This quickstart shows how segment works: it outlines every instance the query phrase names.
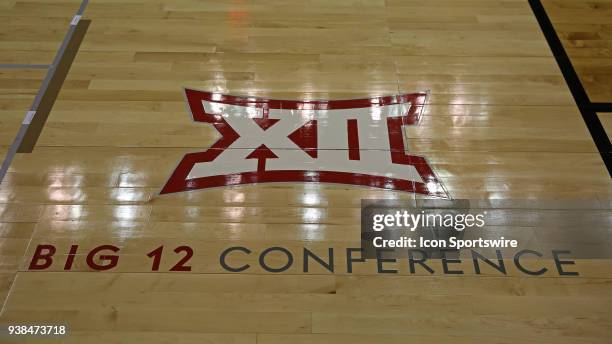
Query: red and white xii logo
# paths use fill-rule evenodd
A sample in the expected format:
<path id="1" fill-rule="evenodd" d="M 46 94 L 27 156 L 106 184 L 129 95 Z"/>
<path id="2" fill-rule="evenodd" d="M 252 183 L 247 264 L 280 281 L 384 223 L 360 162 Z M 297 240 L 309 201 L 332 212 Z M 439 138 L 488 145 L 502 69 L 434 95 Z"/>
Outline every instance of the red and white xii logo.
<path id="1" fill-rule="evenodd" d="M 363 99 L 319 101 L 272 100 L 232 96 L 186 89 L 186 96 L 194 121 L 212 124 L 219 131 L 221 138 L 205 151 L 186 154 L 161 191 L 162 194 L 198 189 L 243 184 L 275 182 L 313 182 L 349 184 L 418 193 L 446 198 L 447 194 L 425 159 L 406 152 L 403 126 L 417 124 L 425 99 L 425 93 L 419 93 Z"/>

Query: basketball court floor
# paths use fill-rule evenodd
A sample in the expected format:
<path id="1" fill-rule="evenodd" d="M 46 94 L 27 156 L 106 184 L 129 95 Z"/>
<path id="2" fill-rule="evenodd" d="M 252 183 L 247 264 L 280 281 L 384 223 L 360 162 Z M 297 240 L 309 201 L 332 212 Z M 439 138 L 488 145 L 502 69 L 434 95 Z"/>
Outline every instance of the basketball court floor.
<path id="1" fill-rule="evenodd" d="M 398 273 L 378 273 L 376 259 L 357 263 L 349 270 L 345 249 L 360 246 L 361 200 L 390 199 L 409 202 L 429 198 L 489 200 L 569 201 L 596 212 L 599 237 L 596 241 L 585 226 L 581 244 L 612 250 L 610 134 L 612 130 L 612 1 L 608 0 L 303 0 L 0 0 L 0 153 L 4 161 L 0 193 L 0 325 L 65 325 L 68 333 L 61 336 L 1 335 L 0 342 L 277 344 L 284 343 L 612 343 L 612 262 L 600 256 L 585 256 L 565 268 L 580 275 L 561 275 L 550 258 L 528 263 L 550 269 L 538 277 L 516 270 L 510 256 L 506 275 L 486 266 L 477 274 L 468 260 L 460 264 L 463 274 L 443 274 L 440 262 L 432 262 L 434 274 L 420 268 L 412 274 L 403 259 L 394 264 Z M 519 212 L 499 208 L 496 215 L 511 219 L 507 237 L 539 218 L 541 209 Z M 336 253 L 333 273 L 319 264 L 303 271 L 303 247 L 326 257 L 330 247 Z M 411 170 L 401 179 L 389 165 L 389 156 Z M 382 106 L 408 115 L 380 120 Z M 287 264 L 287 254 L 278 247 L 293 253 L 294 263 L 279 272 L 269 271 Z M 220 254 L 231 247 L 242 247 L 226 255 L 227 269 Z M 119 257 L 113 268 L 99 268 L 113 260 L 109 256 Z M 562 246 L 563 240 L 551 240 L 543 246 Z M 346 115 L 364 112 L 359 121 Z"/>

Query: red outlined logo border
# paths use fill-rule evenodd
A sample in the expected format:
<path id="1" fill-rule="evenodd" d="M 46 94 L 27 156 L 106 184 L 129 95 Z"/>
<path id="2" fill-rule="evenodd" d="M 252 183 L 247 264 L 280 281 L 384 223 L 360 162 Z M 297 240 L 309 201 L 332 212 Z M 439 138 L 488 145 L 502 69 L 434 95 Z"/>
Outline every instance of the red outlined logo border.
<path id="1" fill-rule="evenodd" d="M 207 100 L 213 102 L 262 108 L 265 112 L 269 109 L 298 109 L 323 110 L 359 108 L 410 102 L 415 104 L 405 116 L 394 117 L 395 121 L 388 124 L 398 126 L 418 124 L 428 96 L 426 92 L 367 98 L 339 100 L 312 100 L 308 101 L 267 99 L 263 98 L 236 96 L 184 88 L 184 95 L 193 121 L 212 124 L 219 133 L 221 137 L 205 150 L 185 154 L 159 193 L 164 194 L 211 188 L 264 183 L 305 182 L 327 183 L 377 188 L 393 191 L 410 192 L 440 198 L 451 199 L 450 195 L 424 157 L 406 154 L 403 136 L 390 138 L 392 158 L 393 162 L 413 165 L 425 183 L 401 179 L 347 172 L 295 170 L 274 170 L 254 171 L 225 175 L 218 175 L 191 179 L 187 179 L 188 175 L 196 163 L 212 161 L 233 143 L 239 136 L 229 124 L 219 115 L 205 113 L 202 101 Z"/>

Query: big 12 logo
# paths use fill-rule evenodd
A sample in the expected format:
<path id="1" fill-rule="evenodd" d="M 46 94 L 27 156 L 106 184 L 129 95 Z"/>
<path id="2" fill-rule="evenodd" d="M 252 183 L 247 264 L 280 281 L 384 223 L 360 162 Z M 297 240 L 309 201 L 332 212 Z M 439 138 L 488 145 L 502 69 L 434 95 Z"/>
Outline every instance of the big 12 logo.
<path id="1" fill-rule="evenodd" d="M 418 93 L 362 99 L 317 101 L 277 100 L 233 96 L 189 89 L 185 89 L 186 98 L 194 121 L 212 124 L 222 136 L 205 151 L 186 154 L 180 162 L 163 188 L 161 194 L 232 185 L 277 182 L 307 182 L 348 184 L 417 193 L 444 198 L 449 197 L 424 157 L 411 155 L 406 152 L 403 126 L 417 124 L 425 102 L 426 93 Z"/>

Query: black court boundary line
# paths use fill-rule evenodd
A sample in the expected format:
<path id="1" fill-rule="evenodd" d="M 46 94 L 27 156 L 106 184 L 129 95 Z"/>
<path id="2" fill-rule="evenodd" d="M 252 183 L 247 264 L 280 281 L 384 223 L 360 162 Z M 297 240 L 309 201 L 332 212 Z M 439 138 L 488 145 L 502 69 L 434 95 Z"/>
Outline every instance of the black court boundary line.
<path id="1" fill-rule="evenodd" d="M 612 177 L 612 146 L 610 140 L 603 127 L 595 110 L 597 108 L 605 109 L 598 112 L 610 112 L 612 109 L 604 104 L 593 104 L 590 100 L 553 26 L 540 0 L 528 0 L 530 6 L 546 39 L 555 59 L 570 90 L 577 106 L 610 176 Z"/>
<path id="2" fill-rule="evenodd" d="M 591 103 L 590 106 L 591 109 L 595 112 L 612 112 L 612 103 Z"/>

